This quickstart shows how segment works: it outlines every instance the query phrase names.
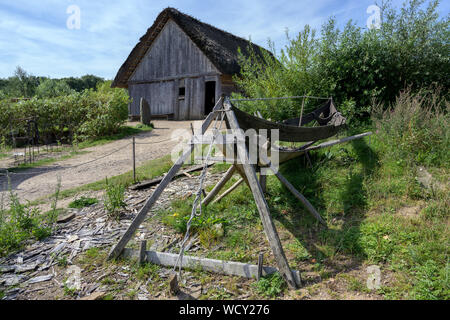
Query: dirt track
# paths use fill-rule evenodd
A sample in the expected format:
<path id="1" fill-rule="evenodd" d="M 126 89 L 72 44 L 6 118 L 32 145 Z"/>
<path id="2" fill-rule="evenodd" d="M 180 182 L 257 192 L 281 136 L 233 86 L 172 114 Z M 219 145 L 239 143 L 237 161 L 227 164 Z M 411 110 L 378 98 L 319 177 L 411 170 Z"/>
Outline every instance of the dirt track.
<path id="1" fill-rule="evenodd" d="M 124 173 L 132 169 L 132 156 L 131 136 L 105 145 L 83 149 L 90 152 L 69 159 L 56 162 L 48 166 L 30 169 L 11 176 L 11 186 L 21 201 L 37 199 L 53 193 L 57 184 L 57 177 L 61 176 L 61 191 Z M 159 158 L 170 153 L 177 143 L 179 137 L 188 138 L 190 134 L 190 122 L 197 126 L 199 122 L 185 121 L 180 122 L 170 121 L 154 121 L 155 127 L 153 131 L 140 134 L 136 136 L 136 164 L 138 165 L 146 161 Z M 0 192 L 5 194 L 6 186 L 6 180 L 5 176 L 0 176 Z M 89 163 L 85 163 L 96 159 L 100 159 Z"/>

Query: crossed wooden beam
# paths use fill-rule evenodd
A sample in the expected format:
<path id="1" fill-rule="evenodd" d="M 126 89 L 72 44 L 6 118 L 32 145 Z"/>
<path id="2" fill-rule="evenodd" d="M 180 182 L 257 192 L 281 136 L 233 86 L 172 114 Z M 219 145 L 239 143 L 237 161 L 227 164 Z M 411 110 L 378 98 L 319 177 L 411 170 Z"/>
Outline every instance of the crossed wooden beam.
<path id="1" fill-rule="evenodd" d="M 244 181 L 247 183 L 251 190 L 258 209 L 265 233 L 274 256 L 280 273 L 290 288 L 295 289 L 301 286 L 301 280 L 298 272 L 290 269 L 278 234 L 270 213 L 270 209 L 264 196 L 266 185 L 266 176 L 261 173 L 258 181 L 255 165 L 250 164 L 249 152 L 244 142 L 245 136 L 240 128 L 236 117 L 231 108 L 231 104 L 228 98 L 224 99 L 220 98 L 213 110 L 203 122 L 201 130 L 202 136 L 206 132 L 213 120 L 217 118 L 224 111 L 227 118 L 229 127 L 236 136 L 236 140 L 241 142 L 236 143 L 239 165 L 236 161 L 233 164 L 213 189 L 206 197 L 203 201 L 201 205 L 208 205 L 232 177 L 235 172 L 238 172 L 242 178 L 220 196 L 215 202 L 219 201 L 234 190 Z M 169 171 L 151 196 L 146 202 L 120 240 L 111 250 L 107 259 L 114 259 L 119 257 L 124 251 L 126 245 L 131 239 L 138 228 L 142 224 L 151 208 L 164 190 L 194 150 L 195 145 L 192 142 Z M 288 180 L 277 171 L 265 156 L 261 155 L 259 160 L 266 167 L 273 171 L 276 176 L 305 206 L 312 215 L 325 226 L 326 224 L 319 214 L 307 199 L 290 184 Z"/>

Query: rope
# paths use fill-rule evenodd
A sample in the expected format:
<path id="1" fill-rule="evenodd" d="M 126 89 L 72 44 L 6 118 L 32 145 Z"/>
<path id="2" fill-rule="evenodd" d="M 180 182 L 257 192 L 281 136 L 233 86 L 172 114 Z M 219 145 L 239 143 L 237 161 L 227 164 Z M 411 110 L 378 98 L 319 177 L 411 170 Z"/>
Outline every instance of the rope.
<path id="1" fill-rule="evenodd" d="M 175 273 L 178 266 L 179 269 L 179 277 L 181 280 L 182 272 L 182 261 L 185 247 L 186 243 L 190 236 L 190 232 L 191 224 L 194 218 L 202 215 L 202 208 L 201 203 L 203 188 L 204 181 L 207 173 L 208 165 L 211 154 L 213 148 L 214 142 L 219 133 L 219 128 L 221 128 L 224 120 L 225 114 L 223 111 L 221 114 L 221 119 L 219 127 L 217 127 L 218 117 L 216 117 L 214 124 L 214 133 L 213 138 L 210 144 L 202 172 L 199 178 L 199 188 L 197 192 L 195 200 L 194 200 L 191 213 L 190 218 L 187 223 L 187 228 L 185 236 L 181 245 L 181 249 L 174 268 Z M 200 202 L 200 206 L 199 213 L 197 213 L 197 209 Z"/>
<path id="2" fill-rule="evenodd" d="M 308 98 L 320 100 L 329 100 L 330 98 L 321 97 L 309 96 L 290 96 L 288 97 L 274 97 L 262 98 L 258 98 L 238 99 L 231 99 L 229 100 L 233 102 L 246 101 L 256 101 L 275 100 L 282 100 L 293 99 Z"/>
<path id="3" fill-rule="evenodd" d="M 181 135 L 177 136 L 173 138 L 162 140 L 154 142 L 143 143 L 141 142 L 135 142 L 136 145 L 150 145 L 157 144 L 165 142 L 174 141 L 179 138 L 184 136 L 185 135 Z"/>
<path id="4" fill-rule="evenodd" d="M 4 170 L 9 172 L 9 174 L 16 175 L 31 175 L 45 173 L 51 171 L 56 171 L 64 169 L 70 169 L 79 167 L 88 164 L 92 163 L 107 157 L 115 153 L 120 151 L 131 144 L 133 144 L 130 142 L 125 145 L 107 154 L 95 159 L 79 164 L 73 166 L 69 166 L 57 168 L 53 167 L 49 167 L 46 169 L 38 171 L 29 171 L 22 173 L 18 173 L 10 171 L 6 169 Z M 170 141 L 176 141 L 177 138 L 183 137 L 183 135 L 181 135 L 174 138 L 166 139 L 154 142 L 148 143 L 143 143 L 135 142 L 136 145 L 150 145 L 157 144 Z M 0 174 L 0 176 L 1 176 L 6 174 Z"/>
<path id="5" fill-rule="evenodd" d="M 132 143 L 127 143 L 127 144 L 107 154 L 95 159 L 79 164 L 72 166 L 63 167 L 57 168 L 53 167 L 49 167 L 46 169 L 38 171 L 29 171 L 21 173 L 12 172 L 6 169 L 4 169 L 7 173 L 15 175 L 30 175 L 43 173 L 51 171 L 56 171 L 64 169 L 70 169 L 75 168 L 91 163 L 98 161 L 120 151 L 126 147 L 127 147 Z"/>

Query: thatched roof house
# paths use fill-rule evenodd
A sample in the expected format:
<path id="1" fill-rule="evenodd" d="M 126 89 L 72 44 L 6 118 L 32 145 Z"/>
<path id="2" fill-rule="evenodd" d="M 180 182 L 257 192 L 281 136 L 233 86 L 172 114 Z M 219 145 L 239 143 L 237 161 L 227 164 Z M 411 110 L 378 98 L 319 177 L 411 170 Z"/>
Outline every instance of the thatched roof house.
<path id="1" fill-rule="evenodd" d="M 133 100 L 130 106 L 130 116 L 135 117 L 140 115 L 140 102 L 142 97 L 148 102 L 152 116 L 161 115 L 167 115 L 177 120 L 200 119 L 207 115 L 221 94 L 229 94 L 236 89 L 232 81 L 232 76 L 240 72 L 238 61 L 238 47 L 244 55 L 249 55 L 250 46 L 259 57 L 266 50 L 246 40 L 202 22 L 173 8 L 167 8 L 159 14 L 156 20 L 132 51 L 118 72 L 112 85 L 114 87 L 128 88 L 130 96 Z"/>

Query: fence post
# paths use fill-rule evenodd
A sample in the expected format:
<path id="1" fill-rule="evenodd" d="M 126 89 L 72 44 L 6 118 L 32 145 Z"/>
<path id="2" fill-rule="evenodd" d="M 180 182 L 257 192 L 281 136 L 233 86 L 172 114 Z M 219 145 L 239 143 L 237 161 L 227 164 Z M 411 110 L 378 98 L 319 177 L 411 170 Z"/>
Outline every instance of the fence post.
<path id="1" fill-rule="evenodd" d="M 135 137 L 133 137 L 132 140 L 132 153 L 133 169 L 133 181 L 136 182 L 136 170 L 135 153 Z"/>

